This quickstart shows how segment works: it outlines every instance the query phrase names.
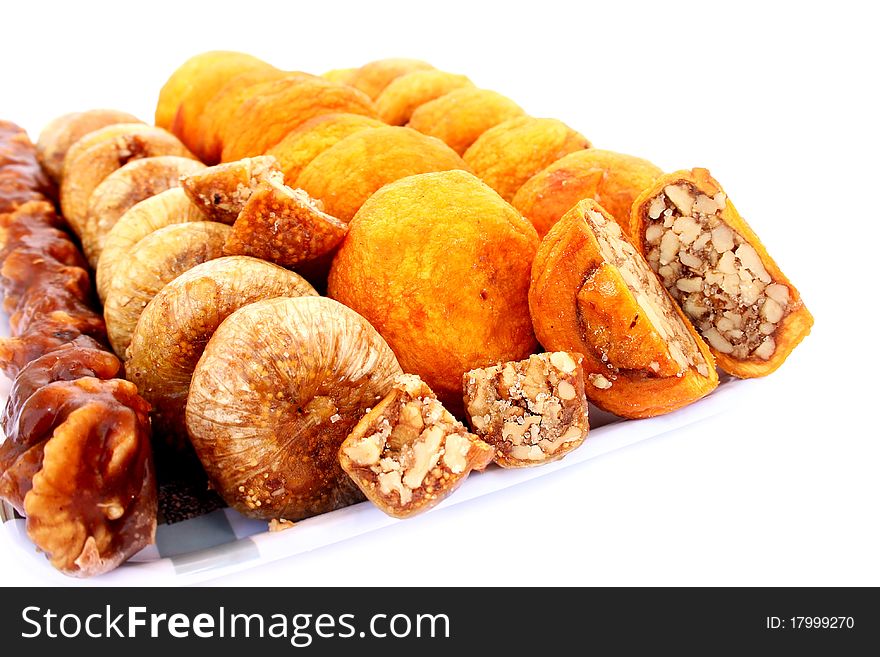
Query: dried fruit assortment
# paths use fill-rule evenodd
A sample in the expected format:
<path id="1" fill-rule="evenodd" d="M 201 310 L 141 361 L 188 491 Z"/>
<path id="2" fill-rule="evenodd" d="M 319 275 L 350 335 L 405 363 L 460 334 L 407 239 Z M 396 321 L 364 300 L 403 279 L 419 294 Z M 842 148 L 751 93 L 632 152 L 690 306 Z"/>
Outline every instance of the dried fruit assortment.
<path id="1" fill-rule="evenodd" d="M 66 114 L 47 125 L 35 147 L 19 127 L 0 121 L 0 286 L 12 336 L 0 339 L 0 368 L 15 380 L 1 421 L 8 440 L 0 445 L 0 495 L 27 517 L 27 533 L 60 572 L 82 577 L 111 570 L 153 540 L 158 510 L 154 458 L 189 487 L 210 486 L 235 510 L 278 528 L 367 498 L 384 512 L 401 519 L 427 510 L 447 497 L 474 470 L 542 465 L 562 458 L 583 443 L 589 432 L 589 401 L 626 419 L 669 413 L 708 394 L 719 384 L 715 364 L 737 377 L 763 376 L 778 368 L 813 325 L 800 296 L 705 169 L 667 174 L 644 159 L 595 148 L 580 132 L 556 119 L 531 117 L 511 99 L 420 60 L 392 58 L 318 75 L 278 68 L 243 52 L 211 51 L 185 61 L 161 88 L 153 127 L 124 112 L 102 109 Z M 95 307 L 88 268 L 92 267 L 104 314 Z"/>

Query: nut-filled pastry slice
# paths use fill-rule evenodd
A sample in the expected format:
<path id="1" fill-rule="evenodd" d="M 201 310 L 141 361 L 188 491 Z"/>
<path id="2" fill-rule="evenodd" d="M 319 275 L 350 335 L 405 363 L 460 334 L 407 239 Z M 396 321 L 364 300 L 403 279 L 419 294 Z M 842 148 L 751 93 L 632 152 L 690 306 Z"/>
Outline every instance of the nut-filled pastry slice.
<path id="1" fill-rule="evenodd" d="M 698 168 L 691 171 L 680 171 L 661 177 L 634 202 L 631 219 L 631 235 L 652 268 L 710 346 L 719 366 L 728 373 L 742 378 L 764 376 L 776 370 L 811 329 L 813 319 L 795 288 L 769 255 L 757 236 L 739 214 L 708 170 Z"/>
<path id="2" fill-rule="evenodd" d="M 582 354 L 586 396 L 598 406 L 625 418 L 649 417 L 672 411 L 705 396 L 718 385 L 718 378 L 710 351 L 612 217 L 595 202 L 588 199 L 577 204 L 550 230 L 539 248 L 533 265 L 529 302 L 534 327 L 540 343 L 549 351 L 568 351 Z"/>

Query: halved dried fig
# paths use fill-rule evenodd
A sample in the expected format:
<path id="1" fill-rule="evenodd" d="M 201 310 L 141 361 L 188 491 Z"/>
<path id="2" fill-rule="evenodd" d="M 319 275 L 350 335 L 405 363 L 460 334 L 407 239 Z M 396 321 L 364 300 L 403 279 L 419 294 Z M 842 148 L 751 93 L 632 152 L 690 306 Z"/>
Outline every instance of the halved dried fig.
<path id="1" fill-rule="evenodd" d="M 464 480 L 472 470 L 483 470 L 492 460 L 495 449 L 466 430 L 465 426 L 446 410 L 428 386 L 416 375 L 403 374 L 395 378 L 393 388 L 382 401 L 366 413 L 342 444 L 339 453 L 340 464 L 369 499 L 383 512 L 397 518 L 407 518 L 430 509 L 451 494 Z"/>
<path id="2" fill-rule="evenodd" d="M 343 239 L 347 231 L 347 225 L 334 217 L 323 212 L 321 202 L 311 198 L 304 190 L 294 189 L 271 181 L 252 193 L 234 224 L 225 246 L 225 254 L 230 255 L 248 255 L 288 267 L 315 260 L 331 252 Z"/>
<path id="3" fill-rule="evenodd" d="M 582 353 L 586 396 L 603 409 L 627 418 L 651 417 L 678 409 L 710 393 L 719 383 L 710 350 L 673 301 L 613 218 L 590 198 L 579 203 L 561 218 L 543 240 L 533 263 L 529 300 L 532 321 L 539 341 L 548 350 Z"/>
<path id="4" fill-rule="evenodd" d="M 165 191 L 140 202 L 123 214 L 107 235 L 96 269 L 96 285 L 99 298 L 104 301 L 116 267 L 127 259 L 127 255 L 138 242 L 151 233 L 168 225 L 198 221 L 205 221 L 207 218 L 197 206 L 188 198 L 182 189 L 177 187 Z"/>
<path id="5" fill-rule="evenodd" d="M 89 133 L 109 125 L 124 123 L 131 124 L 141 122 L 138 118 L 125 112 L 109 109 L 94 109 L 88 111 L 65 114 L 51 121 L 41 132 L 36 145 L 37 156 L 42 166 L 53 180 L 60 182 L 63 172 L 64 161 L 69 148 L 82 137 Z"/>
<path id="6" fill-rule="evenodd" d="M 95 189 L 89 198 L 87 214 L 81 235 L 83 250 L 92 268 L 96 267 L 108 233 L 123 214 L 137 203 L 158 193 L 179 185 L 181 176 L 192 174 L 204 169 L 204 165 L 196 160 L 172 155 L 142 158 L 131 162 L 106 177 Z"/>
<path id="7" fill-rule="evenodd" d="M 230 256 L 209 261 L 192 268 L 165 286 L 145 308 L 138 322 L 127 352 L 126 377 L 137 385 L 142 394 L 152 405 L 154 426 L 159 437 L 173 443 L 186 444 L 186 435 L 183 414 L 193 370 L 206 344 L 220 323 L 236 310 L 255 301 L 282 296 L 293 297 L 317 294 L 311 286 L 297 274 L 267 262 L 244 256 Z"/>
<path id="8" fill-rule="evenodd" d="M 134 384 L 119 379 L 105 380 L 87 376 L 73 381 L 61 380 L 47 384 L 28 397 L 19 410 L 14 428 L 0 448 L 0 493 L 27 516 L 27 532 L 38 548 L 45 552 L 53 566 L 68 575 L 86 577 L 109 571 L 154 540 L 157 506 L 155 474 L 153 468 L 147 403 L 138 396 Z"/>
<path id="9" fill-rule="evenodd" d="M 163 155 L 174 155 L 193 158 L 191 154 L 175 136 L 159 128 L 137 124 L 115 124 L 88 134 L 71 147 L 66 156 L 60 194 L 60 201 L 63 214 L 78 235 L 82 233 L 87 215 L 89 198 L 94 190 L 106 177 L 132 160 Z"/>
<path id="10" fill-rule="evenodd" d="M 194 371 L 186 411 L 186 421 L 191 440 L 214 486 L 229 505 L 244 514 L 256 518 L 297 520 L 346 506 L 362 499 L 361 493 L 342 470 L 337 459 L 338 447 L 365 411 L 389 391 L 393 377 L 402 372 L 390 348 L 363 317 L 339 303 L 322 297 L 268 299 L 245 306 L 229 317 L 214 333 Z"/>
<path id="11" fill-rule="evenodd" d="M 155 231 L 139 241 L 116 268 L 104 303 L 104 316 L 111 345 L 118 355 L 124 356 L 134 330 L 145 307 L 162 288 L 181 274 L 197 265 L 222 256 L 225 243 L 231 230 L 227 225 L 214 222 L 190 222 L 170 225 Z"/>
<path id="12" fill-rule="evenodd" d="M 180 183 L 186 193 L 210 220 L 230 224 L 235 221 L 251 194 L 266 182 L 271 181 L 283 184 L 283 175 L 274 156 L 258 156 L 217 165 L 208 168 L 198 173 L 184 177 Z"/>

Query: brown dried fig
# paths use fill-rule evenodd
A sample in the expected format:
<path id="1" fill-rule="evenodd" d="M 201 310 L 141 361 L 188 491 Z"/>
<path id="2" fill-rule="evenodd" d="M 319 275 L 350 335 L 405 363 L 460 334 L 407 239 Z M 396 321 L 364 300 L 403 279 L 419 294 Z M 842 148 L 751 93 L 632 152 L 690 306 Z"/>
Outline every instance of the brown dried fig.
<path id="1" fill-rule="evenodd" d="M 138 124 L 116 124 L 88 134 L 71 147 L 65 159 L 60 195 L 60 201 L 63 214 L 78 235 L 82 233 L 87 215 L 89 198 L 94 190 L 106 177 L 132 160 L 163 155 L 176 155 L 190 158 L 194 157 L 177 138 L 160 128 Z"/>
<path id="2" fill-rule="evenodd" d="M 181 176 L 189 175 L 205 168 L 203 164 L 195 160 L 171 155 L 144 158 L 130 162 L 105 178 L 95 189 L 89 199 L 87 214 L 81 237 L 83 250 L 92 268 L 96 267 L 108 233 L 123 214 L 137 203 L 167 189 L 179 186 Z"/>
<path id="3" fill-rule="evenodd" d="M 124 260 L 116 268 L 104 303 L 104 316 L 109 340 L 113 349 L 118 355 L 123 356 L 131 340 L 131 336 L 144 309 L 156 294 L 168 283 L 195 266 L 223 255 L 223 248 L 231 230 L 227 225 L 214 222 L 192 222 L 170 225 L 153 232 L 136 244 Z"/>
<path id="4" fill-rule="evenodd" d="M 187 442 L 183 414 L 193 370 L 211 336 L 224 319 L 240 307 L 259 300 L 281 296 L 292 297 L 317 294 L 311 286 L 297 274 L 267 262 L 244 256 L 230 256 L 212 260 L 196 266 L 166 285 L 145 308 L 137 325 L 127 352 L 126 377 L 137 385 L 142 395 L 154 406 L 153 421 L 158 437 L 179 445 Z"/>
<path id="5" fill-rule="evenodd" d="M 103 301 L 109 289 L 116 267 L 127 259 L 128 254 L 137 243 L 152 232 L 169 225 L 197 221 L 205 221 L 207 218 L 187 196 L 181 188 L 172 188 L 140 202 L 123 214 L 107 235 L 96 269 L 96 285 L 99 298 Z"/>
<path id="6" fill-rule="evenodd" d="M 363 499 L 359 491 L 337 462 L 337 449 L 365 411 L 388 393 L 394 376 L 402 373 L 391 349 L 363 317 L 339 303 L 323 297 L 303 297 L 295 299 L 280 298 L 249 304 L 231 316 L 215 332 L 193 374 L 185 417 L 191 440 L 215 487 L 228 504 L 244 514 L 256 518 L 297 520 L 342 507 Z"/>
<path id="7" fill-rule="evenodd" d="M 50 122 L 41 132 L 36 145 L 37 156 L 44 169 L 55 182 L 60 182 L 62 175 L 65 156 L 72 145 L 84 136 L 94 131 L 109 125 L 124 123 L 140 123 L 138 118 L 125 112 L 109 109 L 95 109 L 82 112 L 76 112 L 63 115 Z"/>

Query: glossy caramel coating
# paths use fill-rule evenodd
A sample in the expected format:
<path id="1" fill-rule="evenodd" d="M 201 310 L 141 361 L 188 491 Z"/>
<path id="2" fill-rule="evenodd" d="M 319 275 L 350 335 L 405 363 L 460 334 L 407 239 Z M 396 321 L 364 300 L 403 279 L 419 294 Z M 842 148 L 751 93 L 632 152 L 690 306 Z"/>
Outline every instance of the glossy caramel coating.
<path id="1" fill-rule="evenodd" d="M 35 149 L 24 129 L 13 123 L 6 121 L 0 121 L 0 213 L 6 213 L 29 201 L 46 200 L 54 197 L 54 187 L 42 169 L 36 157 Z"/>
<path id="2" fill-rule="evenodd" d="M 56 568 L 68 575 L 86 577 L 108 572 L 154 540 L 157 503 L 147 404 L 139 397 L 133 384 L 117 379 L 107 380 L 86 376 L 75 380 L 58 380 L 44 385 L 25 399 L 16 398 L 6 441 L 0 447 L 0 495 L 27 516 L 27 534 Z"/>

